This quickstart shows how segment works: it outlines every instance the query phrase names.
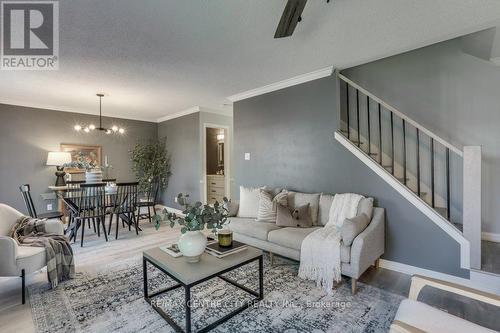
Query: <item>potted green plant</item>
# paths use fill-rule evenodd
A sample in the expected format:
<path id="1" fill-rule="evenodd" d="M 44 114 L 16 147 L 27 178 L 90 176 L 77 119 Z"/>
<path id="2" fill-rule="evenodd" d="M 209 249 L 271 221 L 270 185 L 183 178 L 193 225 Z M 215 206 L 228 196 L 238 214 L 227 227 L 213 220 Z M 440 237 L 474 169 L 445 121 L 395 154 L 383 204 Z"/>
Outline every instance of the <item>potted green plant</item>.
<path id="1" fill-rule="evenodd" d="M 167 222 L 172 228 L 176 225 L 180 225 L 182 234 L 178 242 L 178 246 L 181 253 L 186 257 L 188 262 L 198 262 L 201 255 L 204 251 L 207 244 L 207 239 L 202 230 L 210 230 L 214 233 L 225 225 L 228 221 L 228 211 L 226 207 L 228 200 L 226 197 L 223 204 L 217 202 L 212 206 L 204 205 L 200 202 L 195 202 L 193 205 L 188 202 L 189 195 L 185 195 L 181 193 L 177 197 L 177 203 L 183 206 L 182 216 L 169 212 L 165 208 L 161 214 L 154 215 L 155 226 L 158 231 L 162 222 Z"/>
<path id="2" fill-rule="evenodd" d="M 129 151 L 132 164 L 132 169 L 135 174 L 136 178 L 139 183 L 139 187 L 141 191 L 147 191 L 152 180 L 156 179 L 159 183 L 159 189 L 162 190 L 166 188 L 168 184 L 168 178 L 171 174 L 170 169 L 171 166 L 170 159 L 166 145 L 166 138 L 161 138 L 157 140 L 148 141 L 144 143 L 137 143 L 133 149 Z"/>

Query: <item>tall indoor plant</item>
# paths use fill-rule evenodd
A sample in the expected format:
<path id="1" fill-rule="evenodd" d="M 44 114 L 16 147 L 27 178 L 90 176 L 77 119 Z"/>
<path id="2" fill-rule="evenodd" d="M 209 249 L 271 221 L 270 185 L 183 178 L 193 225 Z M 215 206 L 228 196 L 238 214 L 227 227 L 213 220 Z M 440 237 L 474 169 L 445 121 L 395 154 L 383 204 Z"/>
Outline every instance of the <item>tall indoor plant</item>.
<path id="1" fill-rule="evenodd" d="M 139 183 L 139 186 L 142 191 L 146 191 L 153 179 L 157 179 L 161 190 L 165 189 L 168 184 L 168 179 L 171 173 L 170 170 L 171 165 L 169 156 L 166 145 L 166 138 L 161 138 L 159 139 L 150 141 L 143 143 L 137 143 L 134 148 L 130 152 L 130 156 L 132 163 L 132 169 Z"/>
<path id="2" fill-rule="evenodd" d="M 172 228 L 177 224 L 181 226 L 181 236 L 178 242 L 179 251 L 187 258 L 188 262 L 198 262 L 200 256 L 204 251 L 207 244 L 207 238 L 201 231 L 205 229 L 210 230 L 214 233 L 219 229 L 222 229 L 224 224 L 228 223 L 228 210 L 226 207 L 229 199 L 224 198 L 224 203 L 217 202 L 213 205 L 203 205 L 200 201 L 193 204 L 188 203 L 189 195 L 178 194 L 177 199 L 177 203 L 183 206 L 182 216 L 169 212 L 165 208 L 161 214 L 155 215 L 154 219 L 156 230 L 160 227 L 162 221 L 167 222 Z"/>

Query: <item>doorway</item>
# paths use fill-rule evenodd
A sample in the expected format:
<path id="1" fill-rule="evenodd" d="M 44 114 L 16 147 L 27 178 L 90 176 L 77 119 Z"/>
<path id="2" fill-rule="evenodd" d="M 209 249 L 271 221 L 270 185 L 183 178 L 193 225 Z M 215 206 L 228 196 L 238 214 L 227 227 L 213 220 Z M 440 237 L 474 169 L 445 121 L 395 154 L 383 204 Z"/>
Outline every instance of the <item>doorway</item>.
<path id="1" fill-rule="evenodd" d="M 209 125 L 205 125 L 204 132 L 205 141 L 204 146 L 204 171 L 205 177 L 204 196 L 206 204 L 212 204 L 216 202 L 222 203 L 224 197 L 229 197 L 228 188 L 228 169 L 228 155 L 229 151 L 228 146 L 228 128 Z"/>

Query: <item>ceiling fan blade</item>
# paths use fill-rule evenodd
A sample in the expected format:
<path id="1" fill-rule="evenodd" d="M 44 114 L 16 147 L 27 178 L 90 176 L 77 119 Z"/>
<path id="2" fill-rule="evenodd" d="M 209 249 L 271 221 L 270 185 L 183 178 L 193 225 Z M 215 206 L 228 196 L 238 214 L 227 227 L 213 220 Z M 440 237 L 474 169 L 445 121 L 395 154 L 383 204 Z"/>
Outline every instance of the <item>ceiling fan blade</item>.
<path id="1" fill-rule="evenodd" d="M 307 2 L 307 0 L 288 0 L 275 33 L 274 38 L 278 38 L 287 37 L 292 35 L 304 9 Z"/>

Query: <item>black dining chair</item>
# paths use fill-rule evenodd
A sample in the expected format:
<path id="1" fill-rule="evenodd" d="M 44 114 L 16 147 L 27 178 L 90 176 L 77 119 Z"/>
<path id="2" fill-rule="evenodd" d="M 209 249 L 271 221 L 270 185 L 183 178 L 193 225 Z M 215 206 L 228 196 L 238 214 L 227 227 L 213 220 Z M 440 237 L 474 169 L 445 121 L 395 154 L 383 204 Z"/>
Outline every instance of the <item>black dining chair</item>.
<path id="1" fill-rule="evenodd" d="M 155 205 L 158 200 L 160 185 L 159 179 L 155 178 L 150 181 L 149 185 L 143 197 L 141 197 L 138 201 L 137 220 L 144 219 L 148 218 L 150 223 L 152 222 L 151 209 L 152 208 L 155 216 L 156 212 Z M 147 213 L 141 213 L 141 208 L 147 208 Z"/>
<path id="2" fill-rule="evenodd" d="M 106 242 L 108 239 L 105 224 L 106 207 L 105 196 L 106 196 L 105 189 L 106 184 L 102 183 L 89 184 L 85 183 L 80 185 L 79 194 L 74 196 L 78 209 L 74 217 L 74 220 L 76 224 L 76 229 L 74 239 L 76 240 L 78 229 L 81 229 L 81 246 L 83 247 L 85 228 L 85 222 L 91 220 L 95 223 L 97 223 L 97 233 L 100 238 L 100 228 L 102 227 Z"/>
<path id="3" fill-rule="evenodd" d="M 128 183 L 120 183 L 116 184 L 117 192 L 115 197 L 114 195 L 114 204 L 111 209 L 108 229 L 108 233 L 110 235 L 113 218 L 116 214 L 116 232 L 115 239 L 117 239 L 120 220 L 121 218 L 123 226 L 124 220 L 128 225 L 130 231 L 133 222 L 137 236 L 139 231 L 138 220 L 136 217 L 135 212 L 137 208 L 138 192 L 138 182 L 130 182 Z"/>
<path id="4" fill-rule="evenodd" d="M 78 208 L 76 200 L 80 194 L 80 185 L 86 182 L 83 180 L 75 181 L 66 181 L 66 190 L 63 197 L 63 202 L 65 203 L 69 217 L 68 227 L 65 231 L 71 230 L 70 239 L 74 236 L 75 230 L 75 224 L 74 217 L 78 215 L 79 208 Z M 96 230 L 94 222 L 94 231 Z M 89 221 L 89 228 L 90 226 L 90 219 Z"/>
<path id="5" fill-rule="evenodd" d="M 30 185 L 28 184 L 24 184 L 19 187 L 28 213 L 32 218 L 39 218 L 56 219 L 60 219 L 63 217 L 63 213 L 59 211 L 57 211 L 46 213 L 38 214 L 35 208 L 31 195 L 30 189 Z"/>

